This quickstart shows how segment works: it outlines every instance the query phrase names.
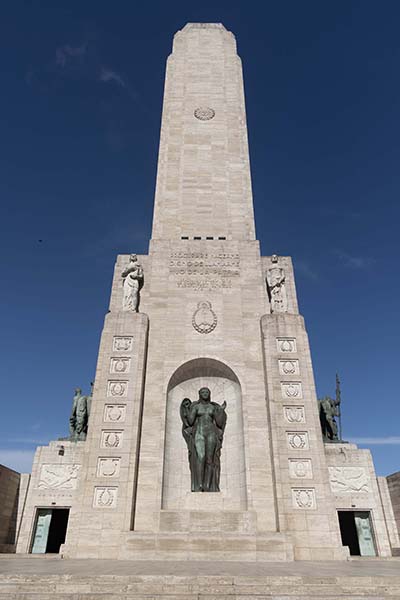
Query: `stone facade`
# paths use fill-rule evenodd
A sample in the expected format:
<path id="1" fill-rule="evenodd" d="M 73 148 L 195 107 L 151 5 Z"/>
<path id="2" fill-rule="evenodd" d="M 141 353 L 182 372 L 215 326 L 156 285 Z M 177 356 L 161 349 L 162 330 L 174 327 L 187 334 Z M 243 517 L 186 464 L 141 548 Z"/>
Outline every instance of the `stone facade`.
<path id="1" fill-rule="evenodd" d="M 314 560 L 346 558 L 348 551 L 342 545 L 336 510 L 341 505 L 340 476 L 336 459 L 339 446 L 323 446 L 309 345 L 303 319 L 299 313 L 292 265 L 290 257 L 261 256 L 254 225 L 241 62 L 237 55 L 234 36 L 219 24 L 189 24 L 176 35 L 167 66 L 152 237 L 148 255 L 137 256 L 144 273 L 138 312 L 123 310 L 122 274 L 130 261 L 130 255 L 117 256 L 109 308 L 100 343 L 87 442 L 65 443 L 64 455 L 59 454 L 56 442 L 37 452 L 17 551 L 28 552 L 32 541 L 36 509 L 41 506 L 69 506 L 70 514 L 63 554 L 70 557 L 177 560 Z M 187 450 L 178 409 L 183 398 L 196 400 L 199 387 L 209 386 L 213 402 L 226 402 L 227 422 L 221 454 L 220 492 L 191 493 Z M 364 484 L 375 523 L 379 555 L 390 556 L 390 543 L 384 527 L 384 515 L 371 461 L 352 447 L 352 458 L 361 455 L 368 483 Z"/>
<path id="2" fill-rule="evenodd" d="M 0 505 L 0 552 L 14 552 L 17 529 L 18 506 L 20 481 L 20 474 L 0 464 L 0 496 L 1 500 Z"/>

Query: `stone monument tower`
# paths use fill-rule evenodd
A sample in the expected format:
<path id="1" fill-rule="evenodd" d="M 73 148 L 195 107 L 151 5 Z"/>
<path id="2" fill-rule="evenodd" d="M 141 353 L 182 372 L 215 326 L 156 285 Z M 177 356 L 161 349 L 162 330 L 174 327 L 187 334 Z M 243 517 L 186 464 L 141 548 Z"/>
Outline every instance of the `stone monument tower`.
<path id="1" fill-rule="evenodd" d="M 174 36 L 173 49 L 167 63 L 152 236 L 148 255 L 120 255 L 116 262 L 109 310 L 102 334 L 86 441 L 64 441 L 61 456 L 56 441 L 37 454 L 17 551 L 31 551 L 36 507 L 68 507 L 69 517 L 63 554 L 68 557 L 103 557 L 147 559 L 251 560 L 342 559 L 348 551 L 342 544 L 335 494 L 331 484 L 327 453 L 322 437 L 307 333 L 298 308 L 291 259 L 285 256 L 261 256 L 254 223 L 242 71 L 234 36 L 221 24 L 189 23 Z M 391 554 L 387 536 L 380 525 L 375 528 L 379 555 Z M 379 497 L 372 467 L 368 481 L 370 496 Z M 67 488 L 58 480 L 64 469 L 73 474 Z M 382 503 L 377 502 L 375 522 L 384 523 Z M 347 456 L 355 446 L 346 445 Z"/>

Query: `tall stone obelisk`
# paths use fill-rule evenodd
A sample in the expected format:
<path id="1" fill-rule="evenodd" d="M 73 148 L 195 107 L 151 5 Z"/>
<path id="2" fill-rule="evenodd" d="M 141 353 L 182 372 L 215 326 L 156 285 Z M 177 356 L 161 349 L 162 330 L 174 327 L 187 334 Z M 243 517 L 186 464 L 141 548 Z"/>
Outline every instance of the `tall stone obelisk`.
<path id="1" fill-rule="evenodd" d="M 261 257 L 255 234 L 241 62 L 237 54 L 234 36 L 220 24 L 190 23 L 175 35 L 166 75 L 152 237 L 148 255 L 137 257 L 144 271 L 138 313 L 128 309 L 124 301 L 126 274 L 136 260 L 122 254 L 116 262 L 110 305 L 101 340 L 88 435 L 84 450 L 79 503 L 71 509 L 65 552 L 67 556 L 90 556 L 163 559 L 288 560 L 294 558 L 340 558 L 343 554 L 321 436 L 308 342 L 302 318 L 298 311 L 292 267 L 289 257 Z M 221 450 L 219 492 L 191 492 L 188 447 L 182 434 L 180 407 L 184 397 L 196 402 L 199 388 L 209 387 L 212 401 L 226 406 L 227 420 Z"/>

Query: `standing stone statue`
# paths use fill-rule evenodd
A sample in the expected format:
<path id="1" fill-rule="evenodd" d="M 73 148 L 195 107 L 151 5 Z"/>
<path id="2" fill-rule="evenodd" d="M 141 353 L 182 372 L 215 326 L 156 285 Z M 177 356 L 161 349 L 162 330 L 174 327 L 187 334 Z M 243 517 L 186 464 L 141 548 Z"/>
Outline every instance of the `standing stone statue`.
<path id="1" fill-rule="evenodd" d="M 70 441 L 85 441 L 87 436 L 88 422 L 90 411 L 91 397 L 83 396 L 81 388 L 76 388 L 74 397 L 73 398 L 73 403 L 71 415 L 69 420 L 70 426 Z"/>
<path id="2" fill-rule="evenodd" d="M 271 305 L 271 312 L 276 313 L 282 313 L 287 312 L 287 296 L 285 284 L 285 274 L 283 269 L 278 267 L 274 267 L 267 270 L 266 277 L 268 294 L 269 294 Z"/>
<path id="3" fill-rule="evenodd" d="M 180 414 L 182 421 L 182 433 L 188 448 L 188 457 L 191 475 L 191 492 L 219 492 L 220 474 L 220 458 L 224 432 L 227 418 L 225 410 L 226 402 L 221 405 L 211 401 L 211 391 L 205 387 L 199 390 L 199 399 L 193 403 L 188 397 L 182 401 L 180 408 Z"/>
<path id="4" fill-rule="evenodd" d="M 333 399 L 326 395 L 323 399 L 318 400 L 320 421 L 323 438 L 325 442 L 339 442 L 338 427 L 335 417 L 340 417 L 340 399 Z"/>
<path id="5" fill-rule="evenodd" d="M 143 282 L 143 270 L 141 266 L 137 261 L 137 254 L 131 254 L 129 263 L 126 269 L 122 272 L 123 284 L 123 310 L 126 311 L 138 312 L 139 298 L 139 292 Z"/>

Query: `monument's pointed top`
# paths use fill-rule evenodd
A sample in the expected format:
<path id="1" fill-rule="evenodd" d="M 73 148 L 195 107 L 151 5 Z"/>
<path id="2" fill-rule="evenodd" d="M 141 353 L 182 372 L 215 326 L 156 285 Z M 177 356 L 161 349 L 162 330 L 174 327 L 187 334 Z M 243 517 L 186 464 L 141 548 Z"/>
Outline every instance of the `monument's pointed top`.
<path id="1" fill-rule="evenodd" d="M 197 22 L 193 23 L 187 23 L 183 28 L 181 31 L 185 31 L 191 29 L 221 29 L 225 31 L 227 31 L 223 24 L 221 23 L 208 23 Z"/>

